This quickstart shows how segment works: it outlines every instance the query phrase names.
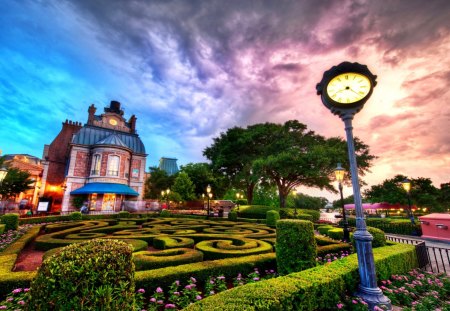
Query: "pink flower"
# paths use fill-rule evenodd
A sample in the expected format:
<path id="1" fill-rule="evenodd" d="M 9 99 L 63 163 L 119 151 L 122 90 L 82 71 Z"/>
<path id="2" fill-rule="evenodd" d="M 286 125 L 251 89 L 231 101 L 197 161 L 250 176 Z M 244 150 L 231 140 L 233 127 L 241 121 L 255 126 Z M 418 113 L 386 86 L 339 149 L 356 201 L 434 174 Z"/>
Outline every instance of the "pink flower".
<path id="1" fill-rule="evenodd" d="M 153 297 L 149 300 L 153 303 L 155 303 L 156 302 L 156 298 Z"/>
<path id="2" fill-rule="evenodd" d="M 163 291 L 159 286 L 156 290 L 157 293 L 162 293 Z"/>
<path id="3" fill-rule="evenodd" d="M 343 306 L 345 306 L 341 303 L 338 303 L 337 306 L 338 309 L 342 309 Z"/>
<path id="4" fill-rule="evenodd" d="M 196 298 L 196 300 L 200 300 L 203 298 L 199 295 L 197 295 Z"/>
<path id="5" fill-rule="evenodd" d="M 141 290 L 140 288 L 137 292 L 142 294 L 145 293 L 145 290 L 141 288 Z"/>
<path id="6" fill-rule="evenodd" d="M 358 304 L 358 302 L 357 301 L 353 299 L 352 302 L 354 304 Z"/>

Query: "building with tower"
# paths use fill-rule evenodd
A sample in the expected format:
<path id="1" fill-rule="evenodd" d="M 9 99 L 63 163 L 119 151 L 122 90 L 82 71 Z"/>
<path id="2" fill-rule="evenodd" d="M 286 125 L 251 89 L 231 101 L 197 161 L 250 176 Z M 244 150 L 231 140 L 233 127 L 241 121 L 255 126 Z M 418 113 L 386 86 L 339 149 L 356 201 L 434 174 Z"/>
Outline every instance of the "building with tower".
<path id="1" fill-rule="evenodd" d="M 119 211 L 122 207 L 124 201 L 132 199 L 142 200 L 144 184 L 146 159 L 145 147 L 136 131 L 136 118 L 133 114 L 127 121 L 124 117 L 124 112 L 117 101 L 111 101 L 110 106 L 105 108 L 103 114 L 96 115 L 97 108 L 92 104 L 88 109 L 88 119 L 86 124 L 82 126 L 81 123 L 69 121 L 63 122 L 63 128 L 51 144 L 44 147 L 43 163 L 44 169 L 42 181 L 41 196 L 51 201 L 51 211 L 69 212 L 75 209 L 75 202 L 87 201 L 91 211 L 112 212 Z"/>

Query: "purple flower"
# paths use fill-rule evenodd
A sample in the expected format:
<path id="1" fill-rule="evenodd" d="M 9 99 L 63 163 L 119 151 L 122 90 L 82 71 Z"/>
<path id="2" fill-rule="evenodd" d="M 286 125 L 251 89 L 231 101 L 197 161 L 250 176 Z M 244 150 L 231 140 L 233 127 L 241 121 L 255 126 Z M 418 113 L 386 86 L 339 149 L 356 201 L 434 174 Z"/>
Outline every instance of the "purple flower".
<path id="1" fill-rule="evenodd" d="M 172 294 L 179 296 L 177 295 L 179 295 L 181 294 L 177 291 Z"/>
<path id="2" fill-rule="evenodd" d="M 194 277 L 190 277 L 190 280 L 194 283 L 198 282 L 197 281 Z"/>
<path id="3" fill-rule="evenodd" d="M 226 279 L 225 278 L 224 276 L 220 276 L 218 277 L 217 278 L 217 279 L 222 280 Z"/>
<path id="4" fill-rule="evenodd" d="M 15 294 L 22 292 L 22 288 L 18 288 L 14 290 L 13 289 L 12 293 Z"/>
<path id="5" fill-rule="evenodd" d="M 338 309 L 342 309 L 343 305 L 342 303 L 338 303 L 337 306 Z"/>
<path id="6" fill-rule="evenodd" d="M 27 292 L 31 289 L 28 288 L 24 288 L 24 292 Z"/>
<path id="7" fill-rule="evenodd" d="M 22 300 L 21 300 L 17 303 L 20 305 L 25 305 L 25 302 Z"/>
<path id="8" fill-rule="evenodd" d="M 210 280 L 210 284 L 215 284 L 214 280 Z"/>
<path id="9" fill-rule="evenodd" d="M 178 287 L 180 285 L 180 281 L 178 280 L 176 280 L 175 283 Z"/>
<path id="10" fill-rule="evenodd" d="M 161 293 L 164 291 L 159 287 L 157 287 L 156 291 L 157 293 Z"/>
<path id="11" fill-rule="evenodd" d="M 145 293 L 145 290 L 141 288 L 141 290 L 140 288 L 137 292 L 142 294 Z"/>
<path id="12" fill-rule="evenodd" d="M 0 305 L 0 310 L 6 310 L 7 308 L 7 306 L 3 305 L 1 307 Z"/>
<path id="13" fill-rule="evenodd" d="M 196 300 L 200 300 L 203 298 L 199 295 L 197 295 L 196 298 Z"/>
<path id="14" fill-rule="evenodd" d="M 158 300 L 157 303 L 158 304 L 162 305 L 164 302 L 163 300 Z"/>
<path id="15" fill-rule="evenodd" d="M 155 303 L 156 302 L 156 298 L 152 297 L 150 300 L 150 302 Z"/>
<path id="16" fill-rule="evenodd" d="M 173 304 L 166 304 L 165 307 L 165 309 L 174 309 L 175 307 L 175 305 Z"/>
<path id="17" fill-rule="evenodd" d="M 357 304 L 358 302 L 357 301 L 353 299 L 352 302 L 353 304 Z"/>
<path id="18" fill-rule="evenodd" d="M 256 277 L 252 279 L 255 281 L 259 281 L 259 279 L 260 278 Z"/>

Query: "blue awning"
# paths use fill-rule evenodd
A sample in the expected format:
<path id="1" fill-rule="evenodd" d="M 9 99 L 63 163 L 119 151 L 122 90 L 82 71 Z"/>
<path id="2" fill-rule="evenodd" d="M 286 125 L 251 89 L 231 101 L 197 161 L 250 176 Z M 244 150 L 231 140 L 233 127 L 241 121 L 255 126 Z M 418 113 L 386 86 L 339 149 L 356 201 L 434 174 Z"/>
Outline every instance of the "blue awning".
<path id="1" fill-rule="evenodd" d="M 72 195 L 89 194 L 94 193 L 103 194 L 107 193 L 116 194 L 136 196 L 140 195 L 136 191 L 126 185 L 122 184 L 110 183 L 89 183 L 84 186 L 69 193 Z"/>

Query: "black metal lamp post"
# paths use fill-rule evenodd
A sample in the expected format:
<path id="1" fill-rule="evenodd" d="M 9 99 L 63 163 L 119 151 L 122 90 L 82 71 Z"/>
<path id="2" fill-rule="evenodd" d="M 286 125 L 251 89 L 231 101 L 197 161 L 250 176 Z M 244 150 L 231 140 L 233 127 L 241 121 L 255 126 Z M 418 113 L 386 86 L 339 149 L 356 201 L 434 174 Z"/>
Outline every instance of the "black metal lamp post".
<path id="1" fill-rule="evenodd" d="M 6 168 L 2 167 L 1 169 L 0 167 L 0 188 L 1 186 L 3 181 L 8 173 L 8 170 Z M 3 200 L 3 195 L 2 198 Z M 4 210 L 4 207 L 3 208 Z"/>
<path id="2" fill-rule="evenodd" d="M 167 204 L 166 202 L 167 208 L 168 209 L 170 209 L 170 202 L 169 198 L 170 190 L 169 187 L 166 191 L 166 198 Z"/>
<path id="3" fill-rule="evenodd" d="M 202 210 L 204 210 L 205 209 L 204 202 L 205 195 L 206 194 L 202 193 Z"/>
<path id="4" fill-rule="evenodd" d="M 348 226 L 344 204 L 343 193 L 343 187 L 342 183 L 345 175 L 345 170 L 342 168 L 341 163 L 338 163 L 337 167 L 334 172 L 335 172 L 335 177 L 338 182 L 340 194 L 342 211 L 343 218 L 344 234 L 344 240 L 347 242 L 351 241 L 350 240 Z"/>
<path id="5" fill-rule="evenodd" d="M 297 208 L 296 203 L 298 202 L 294 201 L 294 217 L 296 220 L 297 216 Z M 296 191 L 295 194 L 296 199 L 298 195 Z"/>
<path id="6" fill-rule="evenodd" d="M 406 179 L 402 181 L 402 185 L 403 189 L 407 192 L 408 204 L 408 215 L 412 224 L 415 224 L 414 216 L 412 210 L 411 197 L 410 193 L 411 187 L 411 181 L 408 179 Z"/>
<path id="7" fill-rule="evenodd" d="M 210 187 L 209 183 L 206 189 L 207 193 L 208 206 L 207 204 L 207 218 L 209 221 L 210 211 L 210 199 L 212 196 L 211 189 L 211 185 Z"/>
<path id="8" fill-rule="evenodd" d="M 357 63 L 344 62 L 336 66 L 325 72 L 322 79 L 316 86 L 317 94 L 321 96 L 322 103 L 334 114 L 339 116 L 344 123 L 345 127 L 348 153 L 356 213 L 356 229 L 354 236 L 358 260 L 358 267 L 360 279 L 360 283 L 356 294 L 365 300 L 368 304 L 371 311 L 377 306 L 384 306 L 388 310 L 392 310 L 391 302 L 377 285 L 375 264 L 372 247 L 373 236 L 368 232 L 363 213 L 354 142 L 352 121 L 355 115 L 359 112 L 370 97 L 376 84 L 376 76 L 372 74 L 366 66 Z"/>

